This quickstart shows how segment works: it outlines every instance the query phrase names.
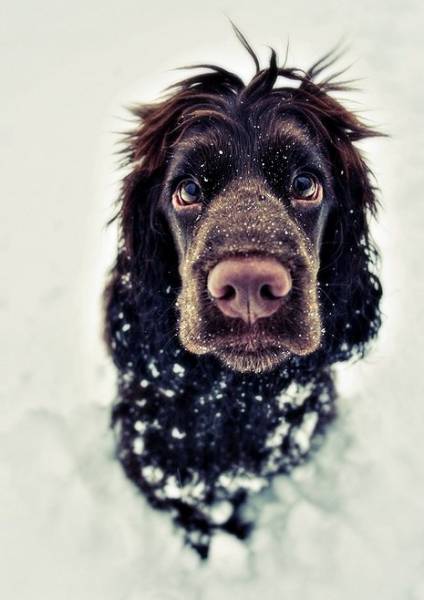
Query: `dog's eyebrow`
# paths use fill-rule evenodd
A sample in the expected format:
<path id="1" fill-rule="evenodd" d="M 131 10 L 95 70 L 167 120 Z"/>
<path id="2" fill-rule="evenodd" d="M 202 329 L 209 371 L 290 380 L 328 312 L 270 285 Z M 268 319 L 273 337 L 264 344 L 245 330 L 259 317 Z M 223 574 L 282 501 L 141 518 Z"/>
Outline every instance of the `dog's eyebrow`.
<path id="1" fill-rule="evenodd" d="M 177 144 L 178 148 L 185 149 L 189 151 L 198 150 L 210 151 L 211 148 L 215 148 L 224 145 L 228 139 L 228 135 L 229 131 L 225 131 L 230 128 L 221 129 L 221 128 L 210 127 L 202 130 L 194 130 L 180 140 Z"/>
<path id="2" fill-rule="evenodd" d="M 214 159 L 219 160 L 224 157 L 228 158 L 228 154 L 233 152 L 235 140 L 229 136 L 219 132 L 202 131 L 204 132 L 196 132 L 186 137 L 176 144 L 172 155 L 173 163 L 173 171 L 177 171 L 183 166 L 202 167 Z"/>
<path id="3" fill-rule="evenodd" d="M 262 136 L 261 145 L 263 151 L 267 152 L 272 151 L 283 152 L 286 157 L 293 156 L 302 157 L 307 160 L 315 163 L 319 156 L 319 162 L 326 162 L 326 158 L 324 148 L 315 134 L 305 125 L 291 117 L 286 118 L 282 117 L 268 121 L 262 129 L 268 132 L 267 136 Z"/>
<path id="4" fill-rule="evenodd" d="M 286 116 L 280 115 L 271 118 L 263 123 L 262 129 L 269 132 L 269 137 L 270 141 L 274 139 L 278 143 L 290 143 L 297 144 L 300 146 L 310 145 L 313 139 L 313 137 L 307 127 L 298 121 L 295 117 L 288 115 Z"/>
<path id="5" fill-rule="evenodd" d="M 305 125 L 292 115 L 271 115 L 252 123 L 246 130 L 241 126 L 232 129 L 213 126 L 195 127 L 188 131 L 175 143 L 171 157 L 171 168 L 168 174 L 168 181 L 174 181 L 184 175 L 201 175 L 214 178 L 219 173 L 221 177 L 230 174 L 233 168 L 240 165 L 240 158 L 249 153 L 248 145 L 252 153 L 249 161 L 253 169 L 262 159 L 271 168 L 276 168 L 278 159 L 287 164 L 304 163 L 314 168 L 324 176 L 326 171 L 325 158 L 320 150 L 318 141 Z"/>
<path id="6" fill-rule="evenodd" d="M 287 119 L 278 118 L 265 122 L 250 126 L 248 130 L 243 130 L 243 127 L 225 128 L 218 128 L 212 127 L 201 130 L 194 130 L 177 142 L 175 149 L 175 159 L 180 152 L 186 160 L 191 161 L 193 157 L 197 158 L 199 156 L 203 159 L 215 158 L 234 150 L 248 140 L 252 142 L 256 140 L 272 144 L 296 145 L 300 147 L 311 146 L 312 138 L 304 126 L 291 117 Z"/>

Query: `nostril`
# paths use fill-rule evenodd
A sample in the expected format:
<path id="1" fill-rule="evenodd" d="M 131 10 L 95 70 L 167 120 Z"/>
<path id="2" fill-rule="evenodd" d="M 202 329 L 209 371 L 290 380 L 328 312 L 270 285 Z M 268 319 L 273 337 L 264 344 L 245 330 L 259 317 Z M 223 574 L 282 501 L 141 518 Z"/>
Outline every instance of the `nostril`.
<path id="1" fill-rule="evenodd" d="M 237 293 L 236 288 L 229 284 L 225 284 L 220 286 L 218 285 L 210 286 L 208 285 L 209 292 L 211 297 L 215 300 L 231 300 L 235 298 Z"/>
<path id="2" fill-rule="evenodd" d="M 231 300 L 235 298 L 236 294 L 236 290 L 233 286 L 229 285 L 225 285 L 227 286 L 224 286 L 218 298 L 222 300 Z"/>
<path id="3" fill-rule="evenodd" d="M 260 297 L 266 300 L 272 300 L 280 298 L 274 294 L 269 284 L 265 284 L 263 285 L 262 285 L 259 291 L 259 293 Z"/>

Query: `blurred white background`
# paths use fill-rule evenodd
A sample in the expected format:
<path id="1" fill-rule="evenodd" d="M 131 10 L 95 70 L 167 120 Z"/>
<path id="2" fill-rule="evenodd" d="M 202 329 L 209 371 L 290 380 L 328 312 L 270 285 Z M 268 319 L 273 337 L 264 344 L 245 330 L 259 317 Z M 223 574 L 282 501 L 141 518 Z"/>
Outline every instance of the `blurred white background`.
<path id="1" fill-rule="evenodd" d="M 419 0 L 367 2 L 363 0 L 220 2 L 122 0 L 114 3 L 97 0 L 4 2 L 0 4 L 1 93 L 0 102 L 1 234 L 2 280 L 0 302 L 3 347 L 2 351 L 0 449 L 0 596 L 8 600 L 145 600 L 306 599 L 424 600 L 424 526 L 423 289 L 423 82 L 422 78 L 424 10 Z M 361 92 L 349 94 L 349 104 L 392 138 L 368 142 L 364 147 L 381 189 L 382 210 L 373 230 L 383 256 L 385 326 L 373 351 L 364 362 L 339 369 L 340 417 L 319 454 L 289 480 L 280 477 L 270 491 L 253 502 L 258 511 L 258 527 L 246 545 L 222 534 L 214 540 L 209 563 L 201 566 L 173 530 L 168 516 L 151 510 L 125 479 L 113 457 L 113 441 L 108 430 L 109 409 L 114 396 L 114 373 L 101 343 L 100 293 L 115 250 L 115 230 L 106 226 L 119 186 L 115 132 L 127 129 L 125 104 L 155 99 L 163 87 L 183 75 L 172 68 L 199 62 L 215 62 L 248 78 L 254 73 L 251 61 L 231 30 L 227 16 L 234 20 L 266 63 L 271 44 L 283 55 L 290 39 L 289 65 L 307 67 L 342 39 L 350 45 L 344 64 L 354 63 L 350 75 L 360 78 Z"/>

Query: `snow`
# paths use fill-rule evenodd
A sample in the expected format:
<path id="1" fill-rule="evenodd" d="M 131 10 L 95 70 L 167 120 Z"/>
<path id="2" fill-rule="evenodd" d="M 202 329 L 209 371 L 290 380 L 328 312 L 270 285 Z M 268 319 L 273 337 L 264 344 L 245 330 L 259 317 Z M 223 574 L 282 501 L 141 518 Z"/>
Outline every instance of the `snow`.
<path id="1" fill-rule="evenodd" d="M 140 438 L 136 438 L 133 443 L 133 452 L 136 454 L 140 455 L 143 453 L 144 447 L 144 442 L 142 437 L 138 437 Z"/>
<path id="2" fill-rule="evenodd" d="M 233 507 L 231 503 L 227 501 L 223 501 L 215 503 L 211 508 L 210 514 L 212 521 L 217 524 L 222 524 L 226 522 L 230 517 L 233 511 Z"/>
<path id="3" fill-rule="evenodd" d="M 161 0 L 148 6 L 133 0 L 104 4 L 96 0 L 64 4 L 47 0 L 41 8 L 36 2 L 8 4 L 0 26 L 2 81 L 0 120 L 3 205 L 0 242 L 3 267 L 0 303 L 3 346 L 2 354 L 0 444 L 0 596 L 7 599 L 150 600 L 202 600 L 298 598 L 319 600 L 424 599 L 424 453 L 422 359 L 424 282 L 422 257 L 423 207 L 423 155 L 421 59 L 423 6 L 416 0 L 397 3 L 339 0 L 287 3 L 261 2 L 261 10 L 236 0 L 205 5 L 186 0 L 175 4 Z M 201 566 L 193 552 L 184 547 L 168 516 L 150 508 L 126 479 L 114 455 L 114 437 L 109 428 L 110 408 L 115 392 L 115 372 L 104 352 L 101 338 L 100 295 L 116 246 L 114 228 L 105 229 L 118 188 L 113 131 L 127 129 L 123 105 L 154 99 L 164 86 L 182 75 L 168 70 L 184 64 L 215 62 L 250 77 L 253 67 L 222 15 L 229 14 L 265 59 L 269 43 L 283 53 L 290 36 L 289 64 L 307 66 L 342 38 L 349 37 L 350 49 L 344 64 L 355 62 L 351 71 L 363 93 L 343 95 L 352 99 L 351 106 L 392 135 L 391 139 L 371 141 L 363 145 L 382 190 L 382 216 L 373 231 L 383 255 L 384 303 L 385 322 L 376 347 L 365 361 L 338 369 L 339 417 L 314 459 L 253 498 L 247 509 L 258 524 L 247 544 L 221 532 L 214 538 L 208 563 Z M 158 468 L 148 467 L 152 483 L 164 477 Z M 310 424 L 300 425 L 301 442 L 306 443 Z M 225 506 L 216 507 L 216 519 L 224 518 Z M 261 483 L 245 480 L 246 487 Z"/>
<path id="4" fill-rule="evenodd" d="M 177 363 L 175 363 L 173 367 L 173 372 L 179 376 L 183 376 L 185 372 L 185 368 L 181 365 Z"/>
<path id="5" fill-rule="evenodd" d="M 302 423 L 300 427 L 296 428 L 292 436 L 295 441 L 299 447 L 301 453 L 305 453 L 309 450 L 311 437 L 316 425 L 318 418 L 316 413 L 311 412 L 305 414 Z"/>
<path id="6" fill-rule="evenodd" d="M 158 377 L 160 373 L 159 372 L 156 366 L 152 360 L 148 365 L 148 367 L 153 377 L 156 378 Z"/>
<path id="7" fill-rule="evenodd" d="M 182 431 L 181 431 L 176 427 L 174 427 L 171 432 L 172 437 L 173 437 L 176 439 L 183 439 L 186 435 L 186 433 Z"/>

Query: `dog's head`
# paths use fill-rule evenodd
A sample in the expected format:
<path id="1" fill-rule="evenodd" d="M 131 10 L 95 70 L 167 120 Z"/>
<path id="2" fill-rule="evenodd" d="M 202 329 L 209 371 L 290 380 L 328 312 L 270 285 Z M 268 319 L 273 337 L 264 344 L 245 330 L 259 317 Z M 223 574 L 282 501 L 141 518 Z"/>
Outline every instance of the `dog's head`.
<path id="1" fill-rule="evenodd" d="M 368 234 L 368 214 L 375 211 L 376 203 L 368 169 L 354 142 L 376 134 L 330 95 L 345 88 L 329 79 L 319 83 L 317 77 L 328 64 L 322 60 L 306 72 L 288 68 L 278 68 L 273 50 L 268 69 L 259 70 L 247 86 L 235 75 L 219 67 L 204 65 L 206 71 L 173 85 L 167 97 L 160 102 L 133 109 L 140 122 L 127 139 L 127 157 L 131 170 L 125 181 L 121 201 L 122 250 L 136 299 L 150 294 L 149 317 L 159 329 L 165 312 L 176 311 L 176 325 L 182 346 L 195 355 L 212 354 L 236 372 L 260 372 L 272 369 L 290 357 L 322 356 L 327 364 L 362 352 L 379 327 L 380 284 L 373 271 L 376 253 Z M 292 85 L 284 88 L 275 86 L 278 77 L 286 78 Z"/>

